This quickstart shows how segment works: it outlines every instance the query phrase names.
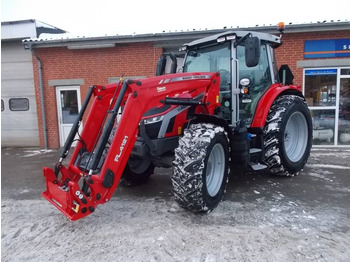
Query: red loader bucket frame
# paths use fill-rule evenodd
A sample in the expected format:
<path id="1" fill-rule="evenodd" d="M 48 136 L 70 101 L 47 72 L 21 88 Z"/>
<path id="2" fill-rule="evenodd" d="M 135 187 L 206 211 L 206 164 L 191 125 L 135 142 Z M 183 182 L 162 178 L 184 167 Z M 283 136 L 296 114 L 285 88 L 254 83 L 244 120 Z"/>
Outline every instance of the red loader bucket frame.
<path id="1" fill-rule="evenodd" d="M 77 118 L 62 150 L 60 159 L 54 170 L 47 167 L 42 168 L 46 181 L 46 190 L 42 195 L 71 220 L 77 220 L 93 213 L 97 205 L 102 204 L 110 200 L 118 184 L 131 152 L 138 134 L 139 125 L 143 115 L 147 110 L 163 104 L 182 105 L 193 105 L 200 106 L 202 113 L 213 114 L 215 109 L 219 104 L 220 75 L 216 73 L 185 73 L 157 77 L 136 81 L 123 81 L 118 84 L 112 84 L 105 86 L 91 86 Z M 94 97 L 92 105 L 82 132 L 66 168 L 62 163 L 67 156 L 78 130 L 84 114 L 92 97 Z M 116 124 L 116 118 L 120 108 L 124 108 L 120 122 Z M 112 128 L 116 128 L 116 132 L 110 143 Z M 193 99 L 203 93 L 202 100 Z"/>

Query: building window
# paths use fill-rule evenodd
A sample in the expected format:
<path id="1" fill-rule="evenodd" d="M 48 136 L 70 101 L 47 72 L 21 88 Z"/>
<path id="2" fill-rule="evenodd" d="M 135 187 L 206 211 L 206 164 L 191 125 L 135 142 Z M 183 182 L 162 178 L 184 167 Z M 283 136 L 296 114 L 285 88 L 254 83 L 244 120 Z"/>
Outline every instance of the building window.
<path id="1" fill-rule="evenodd" d="M 338 136 L 338 144 L 341 145 L 350 145 L 350 71 L 348 68 L 348 76 L 343 78 L 340 78 L 340 89 L 339 114 L 338 131 L 339 135 Z"/>
<path id="2" fill-rule="evenodd" d="M 304 69 L 304 95 L 311 112 L 313 123 L 313 145 L 350 145 L 350 68 L 323 68 L 319 69 Z"/>
<path id="3" fill-rule="evenodd" d="M 319 70 L 305 70 L 305 97 L 307 102 L 309 106 L 335 106 L 336 96 L 336 87 L 337 73 L 337 69 L 323 69 Z"/>
<path id="4" fill-rule="evenodd" d="M 334 145 L 335 123 L 335 110 L 311 110 L 312 119 L 313 123 L 313 144 L 316 145 Z"/>
<path id="5" fill-rule="evenodd" d="M 345 68 L 347 69 L 341 69 L 341 75 L 350 75 L 350 68 Z"/>
<path id="6" fill-rule="evenodd" d="M 4 102 L 1 98 L 1 111 L 4 111 Z"/>
<path id="7" fill-rule="evenodd" d="M 13 98 L 9 100 L 9 107 L 11 111 L 28 111 L 29 109 L 29 100 L 26 98 Z"/>

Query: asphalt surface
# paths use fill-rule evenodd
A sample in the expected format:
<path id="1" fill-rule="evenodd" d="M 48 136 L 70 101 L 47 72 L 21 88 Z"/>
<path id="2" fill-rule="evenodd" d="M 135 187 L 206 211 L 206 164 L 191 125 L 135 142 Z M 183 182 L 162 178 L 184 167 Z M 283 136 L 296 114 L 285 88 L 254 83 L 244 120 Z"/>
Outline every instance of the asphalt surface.
<path id="1" fill-rule="evenodd" d="M 350 210 L 350 149 L 342 148 L 313 148 L 308 162 L 301 175 L 290 178 L 270 176 L 262 172 L 252 172 L 233 174 L 228 185 L 225 200 L 230 201 L 252 201 L 262 198 L 272 198 L 277 194 L 281 194 L 291 199 L 301 201 L 307 203 L 311 207 L 319 205 L 326 205 L 348 209 Z M 53 168 L 59 158 L 60 150 L 44 150 L 28 148 L 3 148 L 1 156 L 1 190 L 1 195 L 2 199 L 24 200 L 25 199 L 41 199 L 41 194 L 45 189 L 45 182 L 42 172 L 42 167 L 47 166 Z M 171 169 L 166 169 L 158 168 L 147 184 L 126 189 L 117 189 L 114 197 L 128 197 L 132 198 L 143 197 L 163 197 L 170 196 L 172 187 L 170 180 Z"/>
<path id="2" fill-rule="evenodd" d="M 44 150 L 25 148 L 3 148 L 1 156 L 2 240 L 2 261 L 93 261 L 100 258 L 117 261 L 229 261 L 233 260 L 244 261 L 350 261 L 350 227 L 350 148 L 313 148 L 307 164 L 301 174 L 291 178 L 273 177 L 261 172 L 233 173 L 230 179 L 224 201 L 209 215 L 195 215 L 183 210 L 174 202 L 171 191 L 172 187 L 170 179 L 171 169 L 157 168 L 147 184 L 133 187 L 118 186 L 111 202 L 98 207 L 94 214 L 78 222 L 71 222 L 40 196 L 45 189 L 45 181 L 42 175 L 42 166 L 54 167 L 59 157 L 59 150 Z M 88 225 L 92 232 L 100 231 L 99 238 L 93 242 L 100 243 L 107 251 L 94 258 L 94 252 L 88 253 L 81 247 L 87 243 L 82 243 L 78 253 L 87 254 L 90 259 L 81 260 L 74 255 L 78 252 L 61 244 L 50 248 L 45 244 L 51 238 L 56 239 L 53 235 L 62 230 L 61 240 L 66 238 L 68 244 L 72 239 L 71 232 L 74 225 L 84 228 Z M 111 255 L 104 242 L 114 222 L 125 219 L 133 230 L 115 239 L 119 244 L 113 249 L 130 248 L 133 241 L 138 241 L 141 249 L 132 255 L 126 252 L 116 257 Z M 234 236 L 239 233 L 239 238 L 229 240 L 221 236 L 230 230 L 236 230 Z M 195 247 L 185 249 L 185 242 L 203 246 L 201 250 Z M 33 248 L 33 242 L 35 248 L 44 250 L 28 256 L 28 249 Z M 177 231 L 172 235 L 170 229 L 164 233 L 164 227 L 170 227 L 170 223 Z M 161 242 L 163 249 L 156 251 L 151 247 Z M 53 223 L 39 231 L 40 225 L 48 223 Z M 208 236 L 206 232 L 211 232 L 213 225 L 215 234 Z M 181 241 L 177 244 L 179 232 L 182 236 Z M 238 250 L 231 246 L 246 247 Z M 142 218 L 143 222 L 139 224 L 135 222 Z M 127 242 L 127 246 L 122 246 L 123 240 Z M 230 249 L 225 245 L 230 240 Z M 116 211 L 111 211 L 110 207 L 114 207 Z M 154 221 L 160 221 L 152 227 Z M 193 232 L 193 228 L 197 228 L 197 233 Z M 149 243 L 143 242 L 152 238 Z M 11 253 L 15 248 L 17 253 Z M 127 229 L 123 227 L 120 232 Z"/>

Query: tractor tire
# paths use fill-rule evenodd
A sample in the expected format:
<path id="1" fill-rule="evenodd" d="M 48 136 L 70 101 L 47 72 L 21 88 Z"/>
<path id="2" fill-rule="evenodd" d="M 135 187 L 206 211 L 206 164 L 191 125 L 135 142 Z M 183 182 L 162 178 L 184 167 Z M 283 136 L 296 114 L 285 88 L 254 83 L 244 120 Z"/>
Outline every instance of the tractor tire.
<path id="1" fill-rule="evenodd" d="M 151 161 L 149 160 L 134 156 L 130 156 L 126 166 L 122 175 L 123 180 L 127 182 L 126 184 L 133 185 L 143 184 L 144 183 L 148 181 L 149 177 L 153 174 L 155 167 Z"/>
<path id="2" fill-rule="evenodd" d="M 264 137 L 265 163 L 267 164 L 269 173 L 273 175 L 284 176 L 293 176 L 298 174 L 302 170 L 306 163 L 310 154 L 312 143 L 312 121 L 309 109 L 304 99 L 301 97 L 293 95 L 283 95 L 275 100 L 269 112 L 264 129 Z"/>
<path id="3" fill-rule="evenodd" d="M 142 158 L 135 156 L 130 155 L 129 159 L 124 169 L 122 176 L 121 184 L 125 186 L 133 186 L 137 185 L 142 184 L 148 181 L 149 177 L 153 174 L 155 167 L 151 161 L 147 159 Z M 111 144 L 117 128 L 115 127 L 114 127 L 109 137 L 108 142 L 109 146 Z M 107 154 L 107 150 L 105 154 Z"/>
<path id="4" fill-rule="evenodd" d="M 173 162 L 173 173 L 171 177 L 175 199 L 179 204 L 182 207 L 193 212 L 208 212 L 215 208 L 224 197 L 225 189 L 228 182 L 229 164 L 229 142 L 223 128 L 212 124 L 201 123 L 199 124 L 194 124 L 184 131 L 184 136 L 179 139 L 179 145 L 175 152 L 175 158 Z"/>

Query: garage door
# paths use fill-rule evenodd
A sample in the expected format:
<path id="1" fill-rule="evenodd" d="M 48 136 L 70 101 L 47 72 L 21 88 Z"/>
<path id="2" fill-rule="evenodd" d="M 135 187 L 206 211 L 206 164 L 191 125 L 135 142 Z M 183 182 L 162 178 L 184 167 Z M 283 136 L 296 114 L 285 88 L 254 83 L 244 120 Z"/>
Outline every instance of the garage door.
<path id="1" fill-rule="evenodd" d="M 24 49 L 20 41 L 13 41 L 9 42 L 2 42 L 1 53 L 1 140 L 2 146 L 39 146 L 37 113 L 34 86 L 32 59 L 31 52 Z"/>

